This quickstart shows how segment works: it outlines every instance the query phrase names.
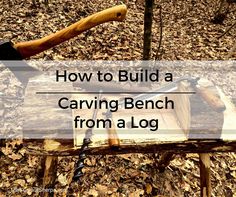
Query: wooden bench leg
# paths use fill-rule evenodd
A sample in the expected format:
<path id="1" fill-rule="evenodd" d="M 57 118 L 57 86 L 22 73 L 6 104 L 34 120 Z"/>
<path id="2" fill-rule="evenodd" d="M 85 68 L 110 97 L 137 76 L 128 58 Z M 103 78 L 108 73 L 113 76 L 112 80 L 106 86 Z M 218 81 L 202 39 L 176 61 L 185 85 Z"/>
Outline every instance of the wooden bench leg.
<path id="1" fill-rule="evenodd" d="M 42 195 L 44 197 L 50 197 L 54 196 L 54 187 L 57 174 L 57 167 L 58 157 L 56 156 L 46 156 L 44 168 L 43 186 L 43 190 Z"/>
<path id="2" fill-rule="evenodd" d="M 161 173 L 165 171 L 165 168 L 169 165 L 170 161 L 174 159 L 174 153 L 172 152 L 166 152 L 162 154 L 157 166 L 157 168 Z"/>
<path id="3" fill-rule="evenodd" d="M 200 170 L 200 181 L 201 193 L 201 197 L 210 197 L 211 195 L 211 187 L 210 170 L 210 157 L 208 153 L 201 153 L 199 154 Z"/>

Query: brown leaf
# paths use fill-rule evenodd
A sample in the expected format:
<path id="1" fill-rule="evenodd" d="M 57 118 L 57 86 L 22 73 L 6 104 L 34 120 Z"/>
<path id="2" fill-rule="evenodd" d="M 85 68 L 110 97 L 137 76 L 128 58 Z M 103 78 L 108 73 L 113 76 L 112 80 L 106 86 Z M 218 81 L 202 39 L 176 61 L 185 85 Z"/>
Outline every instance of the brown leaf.
<path id="1" fill-rule="evenodd" d="M 60 174 L 58 177 L 58 179 L 59 183 L 63 186 L 67 185 L 67 179 L 66 175 Z"/>
<path id="2" fill-rule="evenodd" d="M 14 183 L 20 185 L 22 188 L 25 184 L 25 180 L 23 179 L 18 179 L 14 181 Z"/>
<path id="3" fill-rule="evenodd" d="M 152 190 L 152 185 L 148 183 L 146 185 L 146 192 L 147 194 L 151 194 Z"/>

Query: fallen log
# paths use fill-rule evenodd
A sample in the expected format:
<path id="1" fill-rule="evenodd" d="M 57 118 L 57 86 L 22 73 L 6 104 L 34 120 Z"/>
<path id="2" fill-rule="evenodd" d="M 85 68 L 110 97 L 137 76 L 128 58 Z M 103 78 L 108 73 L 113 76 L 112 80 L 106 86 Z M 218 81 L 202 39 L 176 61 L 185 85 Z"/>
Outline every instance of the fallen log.
<path id="1" fill-rule="evenodd" d="M 116 150 L 111 150 L 109 146 L 103 146 L 94 148 L 92 146 L 87 152 L 88 155 L 115 155 L 119 154 L 138 153 L 152 153 L 165 152 L 171 150 L 175 151 L 177 153 L 199 153 L 230 152 L 236 152 L 236 141 L 209 140 L 190 140 L 188 141 L 168 142 L 156 144 L 140 144 L 138 145 L 134 144 L 126 145 L 122 145 L 120 149 Z M 80 150 L 80 147 L 74 147 L 73 144 L 62 144 L 55 141 L 50 141 L 51 145 L 54 142 L 58 145 L 51 149 L 45 149 L 42 145 L 42 143 L 36 140 L 30 139 L 32 140 L 25 140 L 24 143 L 27 154 L 38 155 L 46 155 L 69 156 L 77 156 Z"/>

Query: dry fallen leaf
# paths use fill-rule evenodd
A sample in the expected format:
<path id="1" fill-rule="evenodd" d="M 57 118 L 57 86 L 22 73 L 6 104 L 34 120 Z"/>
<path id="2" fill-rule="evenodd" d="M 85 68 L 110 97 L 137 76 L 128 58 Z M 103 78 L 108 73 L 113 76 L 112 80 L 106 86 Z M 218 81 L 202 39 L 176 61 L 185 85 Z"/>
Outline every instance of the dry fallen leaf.
<path id="1" fill-rule="evenodd" d="M 136 191 L 129 194 L 129 197 L 135 197 L 144 195 L 144 190 L 142 189 L 137 189 Z"/>
<path id="2" fill-rule="evenodd" d="M 22 158 L 22 155 L 20 154 L 11 153 L 13 154 L 7 156 L 12 159 L 14 161 L 18 160 Z"/>
<path id="3" fill-rule="evenodd" d="M 59 183 L 63 186 L 67 185 L 67 179 L 66 175 L 60 174 L 58 177 L 58 179 Z"/>
<path id="4" fill-rule="evenodd" d="M 14 184 L 21 185 L 19 186 L 24 187 L 25 183 L 25 180 L 23 179 L 18 179 L 14 181 Z"/>
<path id="5" fill-rule="evenodd" d="M 146 185 L 146 192 L 147 194 L 151 194 L 152 190 L 152 185 L 148 183 Z"/>
<path id="6" fill-rule="evenodd" d="M 98 191 L 97 191 L 94 189 L 90 189 L 89 191 L 89 195 L 94 196 L 92 197 L 97 197 L 98 195 Z"/>
<path id="7" fill-rule="evenodd" d="M 232 171 L 230 174 L 236 179 L 236 171 Z"/>

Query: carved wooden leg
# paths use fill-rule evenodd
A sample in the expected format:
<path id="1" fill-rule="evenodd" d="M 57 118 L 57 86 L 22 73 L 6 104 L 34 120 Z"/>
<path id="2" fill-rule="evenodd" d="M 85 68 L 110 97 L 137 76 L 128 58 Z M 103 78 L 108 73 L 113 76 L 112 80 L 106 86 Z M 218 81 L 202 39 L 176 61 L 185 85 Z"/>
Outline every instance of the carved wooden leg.
<path id="1" fill-rule="evenodd" d="M 210 157 L 208 153 L 201 153 L 199 154 L 200 170 L 200 181 L 201 193 L 201 197 L 210 197 L 211 195 L 211 187 L 210 170 Z"/>
<path id="2" fill-rule="evenodd" d="M 42 194 L 43 194 L 43 197 L 49 197 L 54 196 L 54 186 L 56 178 L 57 172 L 57 167 L 58 157 L 56 156 L 47 156 L 45 160 L 44 172 L 43 183 L 43 188 L 44 190 Z"/>
<path id="3" fill-rule="evenodd" d="M 157 166 L 157 168 L 159 171 L 160 172 L 164 172 L 166 167 L 169 165 L 170 161 L 174 159 L 174 155 L 176 155 L 172 152 L 166 152 L 162 154 Z"/>

